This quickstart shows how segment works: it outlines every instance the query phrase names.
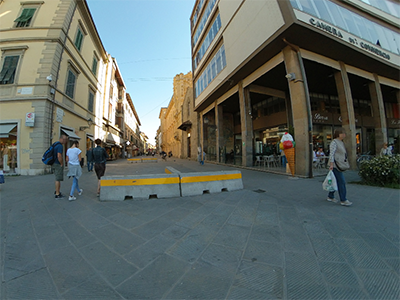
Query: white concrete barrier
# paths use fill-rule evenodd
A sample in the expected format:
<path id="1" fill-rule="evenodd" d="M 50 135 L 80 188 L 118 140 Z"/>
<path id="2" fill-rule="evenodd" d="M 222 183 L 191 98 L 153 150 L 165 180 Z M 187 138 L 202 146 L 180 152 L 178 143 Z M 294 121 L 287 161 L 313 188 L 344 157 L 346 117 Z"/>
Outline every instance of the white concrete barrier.
<path id="1" fill-rule="evenodd" d="M 222 171 L 218 172 L 209 172 L 187 173 L 180 173 L 181 197 L 190 196 L 201 195 L 205 193 L 216 193 L 224 191 L 230 191 L 243 189 L 242 175 L 240 171 Z"/>
<path id="2" fill-rule="evenodd" d="M 132 199 L 148 199 L 152 197 L 163 198 L 180 197 L 180 179 L 178 174 L 155 174 L 151 175 L 136 175 L 114 176 L 108 176 L 102 177 L 100 184 L 101 184 L 100 201 L 123 201 L 128 197 L 132 197 Z"/>

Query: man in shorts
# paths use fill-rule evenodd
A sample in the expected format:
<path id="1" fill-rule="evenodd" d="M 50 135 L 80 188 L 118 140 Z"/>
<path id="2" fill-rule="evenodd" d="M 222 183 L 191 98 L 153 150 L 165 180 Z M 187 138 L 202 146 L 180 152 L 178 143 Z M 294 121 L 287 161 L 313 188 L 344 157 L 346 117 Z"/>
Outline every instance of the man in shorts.
<path id="1" fill-rule="evenodd" d="M 96 138 L 95 142 L 96 146 L 92 151 L 94 166 L 95 171 L 98 178 L 98 183 L 97 196 L 100 196 L 100 181 L 102 176 L 104 176 L 106 167 L 106 163 L 108 156 L 109 158 L 108 154 L 105 149 L 101 147 L 101 140 Z"/>
<path id="2" fill-rule="evenodd" d="M 63 150 L 64 145 L 67 143 L 68 137 L 65 135 L 61 135 L 59 141 L 60 143 L 55 146 L 54 148 L 55 156 L 56 158 L 54 163 L 52 166 L 53 173 L 55 174 L 55 199 L 59 199 L 64 197 L 60 191 L 61 183 L 62 180 L 63 182 L 64 171 Z"/>

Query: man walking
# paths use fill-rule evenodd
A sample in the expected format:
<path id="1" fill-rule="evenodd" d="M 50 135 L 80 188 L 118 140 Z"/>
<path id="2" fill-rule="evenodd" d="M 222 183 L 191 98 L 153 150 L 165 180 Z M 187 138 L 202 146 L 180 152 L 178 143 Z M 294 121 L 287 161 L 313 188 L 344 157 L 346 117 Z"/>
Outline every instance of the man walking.
<path id="1" fill-rule="evenodd" d="M 60 142 L 56 144 L 54 148 L 55 157 L 55 161 L 53 165 L 52 166 L 53 173 L 55 174 L 55 199 L 59 199 L 64 197 L 60 191 L 61 183 L 63 180 L 64 171 L 63 150 L 64 145 L 66 144 L 68 139 L 66 135 L 61 135 L 59 141 Z"/>
<path id="2" fill-rule="evenodd" d="M 92 148 L 89 148 L 86 152 L 87 164 L 88 172 L 92 172 L 93 170 L 93 157 Z"/>
<path id="3" fill-rule="evenodd" d="M 92 150 L 94 166 L 95 171 L 98 178 L 98 183 L 97 196 L 100 196 L 100 182 L 102 175 L 103 177 L 105 172 L 106 166 L 106 161 L 109 156 L 105 149 L 101 147 L 101 140 L 96 138 L 95 143 L 98 146 Z"/>

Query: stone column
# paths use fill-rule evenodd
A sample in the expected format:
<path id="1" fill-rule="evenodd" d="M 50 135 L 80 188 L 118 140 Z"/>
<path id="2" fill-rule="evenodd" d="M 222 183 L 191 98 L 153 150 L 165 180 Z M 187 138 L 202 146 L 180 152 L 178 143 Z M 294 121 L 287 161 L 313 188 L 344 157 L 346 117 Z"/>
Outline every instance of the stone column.
<path id="1" fill-rule="evenodd" d="M 307 110 L 307 94 L 305 89 L 304 78 L 302 78 L 302 73 L 299 59 L 296 51 L 288 46 L 284 48 L 283 52 L 286 70 L 287 74 L 294 73 L 296 78 L 297 79 L 288 81 L 293 124 L 294 130 L 294 139 L 296 143 L 295 154 L 295 162 L 296 168 L 295 173 L 299 175 L 310 176 L 309 171 L 310 173 L 309 166 L 311 157 L 310 156 L 310 137 L 308 125 L 308 120 L 309 118 Z"/>
<path id="2" fill-rule="evenodd" d="M 248 89 L 243 89 L 243 83 L 241 80 L 238 85 L 239 100 L 240 108 L 241 123 L 242 145 L 242 165 L 248 167 L 253 167 L 253 127 L 251 115 L 251 106 L 250 93 Z"/>
<path id="3" fill-rule="evenodd" d="M 216 142 L 217 162 L 223 162 L 220 158 L 220 147 L 224 146 L 223 127 L 223 107 L 219 105 L 215 101 L 215 114 L 216 134 Z"/>
<path id="4" fill-rule="evenodd" d="M 344 62 L 339 62 L 341 70 L 335 73 L 335 78 L 339 101 L 342 121 L 342 126 L 346 132 L 346 139 L 344 140 L 346 147 L 348 155 L 350 165 L 352 169 L 357 169 L 356 160 L 356 132 L 355 119 L 354 106 L 351 92 L 351 88 L 348 76 Z"/>
<path id="5" fill-rule="evenodd" d="M 376 81 L 369 83 L 369 88 L 373 113 L 374 122 L 375 130 L 375 134 L 376 154 L 379 154 L 381 148 L 383 144 L 388 142 L 387 133 L 387 126 L 386 121 L 385 110 L 381 88 L 379 80 L 377 74 L 373 74 Z"/>
<path id="6" fill-rule="evenodd" d="M 202 111 L 199 115 L 199 137 L 198 141 L 199 141 L 198 147 L 202 148 L 201 149 L 201 154 L 200 152 L 201 158 L 202 161 L 202 154 L 204 150 L 203 145 L 204 147 L 204 133 L 203 135 L 204 129 L 204 123 L 203 114 Z M 198 150 L 197 151 L 198 153 Z"/>

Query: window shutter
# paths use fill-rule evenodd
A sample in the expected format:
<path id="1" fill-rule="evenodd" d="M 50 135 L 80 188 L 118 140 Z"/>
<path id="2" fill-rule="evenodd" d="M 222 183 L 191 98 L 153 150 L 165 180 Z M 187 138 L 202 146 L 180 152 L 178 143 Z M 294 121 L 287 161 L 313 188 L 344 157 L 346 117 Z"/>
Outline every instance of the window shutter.
<path id="1" fill-rule="evenodd" d="M 67 82 L 66 93 L 69 97 L 73 98 L 74 94 L 75 78 L 76 78 L 75 74 L 71 71 L 69 71 Z"/>
<path id="2" fill-rule="evenodd" d="M 75 45 L 80 52 L 82 44 L 83 36 L 83 35 L 80 29 L 78 28 L 75 44 Z"/>
<path id="3" fill-rule="evenodd" d="M 2 71 L 0 73 L 0 84 L 10 84 L 14 83 L 14 79 L 16 68 L 18 64 L 19 56 L 9 56 L 5 58 Z"/>
<path id="4" fill-rule="evenodd" d="M 29 25 L 32 18 L 36 10 L 36 8 L 24 8 L 21 14 L 14 22 L 18 22 L 17 27 L 25 27 Z"/>
<path id="5" fill-rule="evenodd" d="M 98 62 L 96 58 L 96 57 L 93 58 L 92 71 L 94 75 L 97 75 L 97 66 Z"/>
<path id="6" fill-rule="evenodd" d="M 95 111 L 94 110 L 94 94 L 91 92 L 89 92 L 89 99 L 88 110 L 91 112 Z"/>

